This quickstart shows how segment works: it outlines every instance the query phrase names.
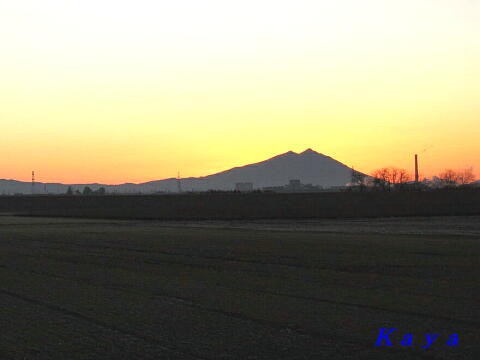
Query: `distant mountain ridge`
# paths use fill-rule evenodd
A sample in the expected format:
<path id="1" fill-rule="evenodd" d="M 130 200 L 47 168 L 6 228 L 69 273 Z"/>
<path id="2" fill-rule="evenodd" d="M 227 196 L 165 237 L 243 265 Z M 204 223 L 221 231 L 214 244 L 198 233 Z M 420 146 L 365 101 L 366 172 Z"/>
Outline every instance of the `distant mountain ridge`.
<path id="1" fill-rule="evenodd" d="M 183 191 L 234 190 L 236 183 L 244 182 L 252 183 L 254 189 L 286 185 L 292 179 L 300 180 L 304 184 L 310 184 L 326 188 L 346 185 L 352 178 L 352 169 L 338 161 L 330 157 L 317 152 L 310 148 L 300 153 L 289 151 L 260 162 L 232 168 L 228 170 L 205 176 L 184 178 L 179 181 Z M 86 185 L 95 190 L 103 186 L 107 192 L 128 193 L 178 192 L 178 181 L 174 178 L 169 178 L 136 184 L 128 183 L 118 185 L 94 184 L 35 183 L 33 192 L 38 194 L 47 193 L 58 194 L 66 192 L 69 186 L 74 190 L 82 190 Z M 30 194 L 32 190 L 31 182 L 23 182 L 12 180 L 0 180 L 0 194 L 12 194 L 19 193 Z"/>

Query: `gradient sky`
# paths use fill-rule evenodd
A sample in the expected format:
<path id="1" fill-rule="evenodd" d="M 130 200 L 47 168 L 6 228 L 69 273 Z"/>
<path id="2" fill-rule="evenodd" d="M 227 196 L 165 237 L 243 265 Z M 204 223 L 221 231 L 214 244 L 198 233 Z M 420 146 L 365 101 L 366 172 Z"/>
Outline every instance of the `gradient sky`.
<path id="1" fill-rule="evenodd" d="M 297 151 L 312 148 L 366 173 L 385 165 L 412 168 L 414 152 L 420 153 L 421 174 L 430 176 L 446 168 L 458 169 L 472 166 L 480 176 L 480 0 L 338 0 L 334 1 L 228 0 L 123 1 L 119 0 L 0 0 L 0 178 L 29 179 L 32 170 L 36 171 L 38 181 L 122 183 L 139 182 L 177 176 L 198 176 L 261 160 L 289 150 Z"/>

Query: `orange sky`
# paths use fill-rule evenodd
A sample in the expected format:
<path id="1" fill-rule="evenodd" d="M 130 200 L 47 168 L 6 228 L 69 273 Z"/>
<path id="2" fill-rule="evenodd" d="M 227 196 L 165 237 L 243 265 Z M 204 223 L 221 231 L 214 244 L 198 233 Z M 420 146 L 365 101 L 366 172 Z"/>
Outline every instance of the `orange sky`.
<path id="1" fill-rule="evenodd" d="M 19 0 L 0 2 L 0 159 L 0 178 L 30 179 L 31 170 L 36 171 L 38 181 L 77 183 L 92 182 L 112 183 L 139 182 L 177 176 L 200 176 L 257 161 L 291 150 L 299 152 L 311 148 L 367 173 L 384 166 L 397 166 L 412 170 L 414 153 L 419 153 L 422 175 L 430 176 L 448 168 L 458 169 L 472 167 L 480 174 L 480 0 L 383 1 L 378 0 L 290 1 L 274 0 L 231 2 L 213 0 L 197 1 L 131 1 Z"/>

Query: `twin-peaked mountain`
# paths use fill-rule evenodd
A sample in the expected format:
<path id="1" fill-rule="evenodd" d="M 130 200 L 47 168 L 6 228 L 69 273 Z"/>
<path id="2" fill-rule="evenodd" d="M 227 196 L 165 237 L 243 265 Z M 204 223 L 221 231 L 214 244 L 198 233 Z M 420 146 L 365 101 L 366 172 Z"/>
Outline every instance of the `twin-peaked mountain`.
<path id="1" fill-rule="evenodd" d="M 326 188 L 344 185 L 351 181 L 352 169 L 332 158 L 309 149 L 301 153 L 296 153 L 292 151 L 273 157 L 267 160 L 256 163 L 234 168 L 207 176 L 194 178 L 182 178 L 180 182 L 181 190 L 186 191 L 235 190 L 235 183 L 252 183 L 254 189 L 262 189 L 266 187 L 273 187 L 287 185 L 291 179 L 299 180 L 303 184 L 310 184 Z M 179 184 L 176 178 L 166 179 L 137 184 L 104 185 L 100 184 L 74 184 L 70 185 L 75 190 L 82 190 L 86 185 L 95 190 L 103 186 L 108 192 L 131 193 L 177 192 Z M 0 193 L 31 193 L 31 183 L 6 180 L 0 180 Z M 65 193 L 69 185 L 62 184 L 50 184 L 36 183 L 34 193 Z"/>
<path id="2" fill-rule="evenodd" d="M 309 149 L 301 153 L 296 153 L 292 151 L 279 155 L 264 161 L 235 168 L 207 176 L 196 178 L 185 178 L 180 180 L 183 191 L 193 190 L 202 191 L 211 189 L 222 190 L 233 190 L 236 183 L 247 182 L 252 183 L 255 189 L 261 189 L 266 187 L 281 186 L 288 184 L 289 180 L 296 179 L 305 184 L 319 185 L 325 187 L 342 186 L 351 181 L 352 169 L 329 157 Z M 143 186 L 152 186 L 152 188 L 164 188 L 169 191 L 175 191 L 177 187 L 176 179 L 166 179 L 168 180 L 155 181 L 143 184 Z"/>

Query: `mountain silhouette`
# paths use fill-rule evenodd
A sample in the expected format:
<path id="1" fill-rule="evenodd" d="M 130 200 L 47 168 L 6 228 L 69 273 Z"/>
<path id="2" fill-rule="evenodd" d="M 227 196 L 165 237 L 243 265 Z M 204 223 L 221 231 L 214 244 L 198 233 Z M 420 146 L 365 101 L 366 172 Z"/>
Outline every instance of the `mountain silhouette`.
<path id="1" fill-rule="evenodd" d="M 288 184 L 290 180 L 297 179 L 302 183 L 320 186 L 326 188 L 345 185 L 351 180 L 352 169 L 332 158 L 317 152 L 310 148 L 300 153 L 289 151 L 260 162 L 234 168 L 206 176 L 194 178 L 184 178 L 180 180 L 182 191 L 235 190 L 235 183 L 246 182 L 252 183 L 254 189 L 261 189 L 266 187 L 281 186 Z M 117 185 L 85 184 L 66 185 L 62 184 L 36 184 L 36 193 L 43 193 L 45 185 L 48 193 L 64 193 L 69 185 L 75 190 L 88 186 L 94 190 L 104 186 L 108 192 L 129 193 L 178 192 L 178 182 L 174 177 L 169 179 L 159 180 L 136 184 L 129 183 Z M 16 193 L 31 193 L 31 184 L 26 182 L 16 182 L 5 180 L 0 182 L 0 192 L 10 193 L 13 191 L 5 191 L 6 188 L 15 188 Z M 10 182 L 10 187 L 6 183 Z"/>

